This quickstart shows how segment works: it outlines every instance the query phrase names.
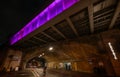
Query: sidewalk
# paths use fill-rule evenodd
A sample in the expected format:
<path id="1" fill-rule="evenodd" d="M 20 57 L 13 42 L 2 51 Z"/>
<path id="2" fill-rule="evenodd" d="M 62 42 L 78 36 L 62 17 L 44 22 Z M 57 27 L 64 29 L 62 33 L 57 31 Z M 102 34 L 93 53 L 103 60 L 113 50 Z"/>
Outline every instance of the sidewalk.
<path id="1" fill-rule="evenodd" d="M 52 69 L 47 69 L 47 71 L 45 75 L 42 73 L 44 72 L 38 69 L 34 69 L 34 70 L 36 73 L 36 77 L 99 77 L 93 74 L 85 73 L 81 72 L 69 71 L 64 70 Z"/>

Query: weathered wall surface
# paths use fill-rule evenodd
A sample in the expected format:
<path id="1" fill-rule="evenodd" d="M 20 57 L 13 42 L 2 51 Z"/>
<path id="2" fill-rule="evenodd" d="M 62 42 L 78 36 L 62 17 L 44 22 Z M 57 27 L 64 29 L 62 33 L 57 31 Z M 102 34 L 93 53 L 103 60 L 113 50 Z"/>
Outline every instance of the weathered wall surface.
<path id="1" fill-rule="evenodd" d="M 95 67 L 100 67 L 101 64 L 105 70 L 109 74 L 107 75 L 112 75 L 116 74 L 119 75 L 119 73 L 118 73 L 120 69 L 119 57 L 120 55 L 118 42 L 120 42 L 118 39 L 119 39 L 120 31 L 118 30 L 112 30 L 114 31 L 109 31 L 99 34 L 86 36 L 81 38 L 78 38 L 73 40 L 65 41 L 54 43 L 53 43 L 46 45 L 42 46 L 44 47 L 39 47 L 32 50 L 28 50 L 31 52 L 24 57 L 23 61 L 24 61 L 23 65 L 25 66 L 26 62 L 30 59 L 35 56 L 38 56 L 43 53 L 46 54 L 41 57 L 45 58 L 48 62 L 48 67 L 51 68 L 62 69 L 66 69 L 66 64 L 68 63 L 70 66 L 71 70 L 75 71 L 86 72 L 93 73 L 94 70 L 92 69 Z M 115 48 L 116 55 L 117 53 L 118 60 L 116 60 L 114 59 L 109 46 L 108 44 L 110 42 L 115 45 L 112 46 L 117 48 Z M 48 50 L 48 49 L 51 45 L 54 49 L 51 51 Z"/>
<path id="2" fill-rule="evenodd" d="M 20 64 L 22 56 L 22 52 L 18 50 L 9 49 L 5 60 L 2 66 L 2 68 L 6 68 L 6 71 L 10 71 L 10 69 L 11 67 L 14 71 L 15 69 L 15 68 L 20 66 Z"/>

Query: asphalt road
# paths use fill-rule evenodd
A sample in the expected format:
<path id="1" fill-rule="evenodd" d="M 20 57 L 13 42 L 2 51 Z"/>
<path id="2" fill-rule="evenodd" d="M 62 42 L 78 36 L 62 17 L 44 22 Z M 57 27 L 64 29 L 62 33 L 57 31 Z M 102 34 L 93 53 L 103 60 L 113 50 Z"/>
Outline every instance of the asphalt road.
<path id="1" fill-rule="evenodd" d="M 69 71 L 61 70 L 51 69 L 47 69 L 46 74 L 44 74 L 42 69 L 38 69 L 32 68 L 34 69 L 29 69 L 25 71 L 11 72 L 4 73 L 0 73 L 0 77 L 107 77 L 105 76 L 91 74 L 80 72 Z"/>
<path id="2" fill-rule="evenodd" d="M 17 72 L 6 72 L 8 73 L 2 72 L 0 73 L 0 77 L 36 77 L 33 75 L 34 74 L 29 71 L 19 71 Z"/>

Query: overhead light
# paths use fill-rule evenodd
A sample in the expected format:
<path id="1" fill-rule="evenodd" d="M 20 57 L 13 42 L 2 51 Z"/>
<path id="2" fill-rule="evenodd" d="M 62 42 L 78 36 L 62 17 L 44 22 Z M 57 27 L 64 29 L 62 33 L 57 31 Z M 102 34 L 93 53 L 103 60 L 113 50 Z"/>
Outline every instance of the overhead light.
<path id="1" fill-rule="evenodd" d="M 41 55 L 39 55 L 39 58 L 43 56 Z"/>
<path id="2" fill-rule="evenodd" d="M 114 50 L 111 44 L 111 42 L 108 43 L 108 44 L 110 48 L 115 60 L 117 60 L 118 59 Z"/>
<path id="3" fill-rule="evenodd" d="M 42 55 L 45 55 L 45 53 L 42 53 Z"/>
<path id="4" fill-rule="evenodd" d="M 53 49 L 53 47 L 49 47 L 49 51 L 52 51 Z"/>

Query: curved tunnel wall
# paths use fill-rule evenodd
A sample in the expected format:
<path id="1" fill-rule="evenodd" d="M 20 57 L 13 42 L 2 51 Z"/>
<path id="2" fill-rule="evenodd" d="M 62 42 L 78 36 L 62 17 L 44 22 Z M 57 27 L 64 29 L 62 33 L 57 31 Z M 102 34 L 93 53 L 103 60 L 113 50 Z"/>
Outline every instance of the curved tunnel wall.
<path id="1" fill-rule="evenodd" d="M 26 61 L 25 63 L 29 60 L 34 57 L 37 56 L 37 58 L 40 54 L 44 53 L 46 55 L 42 56 L 42 57 L 46 59 L 48 64 L 48 67 L 51 68 L 59 68 L 60 65 L 58 64 L 63 63 L 71 63 L 72 67 L 72 70 L 77 71 L 91 72 L 92 70 L 91 64 L 89 63 L 89 59 L 91 59 L 97 56 L 99 59 L 100 55 L 98 50 L 99 46 L 99 37 L 97 36 L 91 36 L 91 40 L 90 38 L 86 38 L 86 37 L 82 39 L 77 39 L 68 41 L 53 43 L 46 45 L 42 48 L 39 47 L 33 50 L 32 53 L 28 53 L 25 58 L 25 62 Z M 54 50 L 53 48 L 53 51 L 50 51 L 47 49 L 51 46 L 53 46 Z"/>
<path id="2" fill-rule="evenodd" d="M 26 63 L 26 68 L 32 68 L 30 67 L 34 68 L 33 67 L 37 68 L 41 68 L 45 67 L 46 61 L 47 60 L 41 57 L 35 56 L 37 57 L 35 57 L 31 59 L 27 62 Z"/>
<path id="3" fill-rule="evenodd" d="M 93 73 L 94 70 L 93 69 L 94 67 L 98 67 L 101 63 L 103 64 L 106 71 L 108 75 L 115 75 L 115 74 L 119 76 L 119 66 L 120 68 L 119 61 L 117 60 L 115 60 L 109 47 L 108 42 L 111 42 L 113 46 L 114 48 L 115 46 L 115 51 L 117 55 L 118 58 L 120 58 L 119 55 L 119 47 L 117 47 L 119 43 L 119 37 L 117 36 L 120 36 L 119 30 L 112 30 L 114 31 L 110 31 L 95 35 L 93 35 L 89 36 L 89 38 L 85 36 L 85 37 L 80 38 L 72 40 L 59 42 L 55 43 L 51 43 L 43 46 L 44 47 L 40 47 L 36 48 L 33 50 L 30 49 L 28 54 L 25 55 L 25 57 L 23 57 L 23 66 L 25 66 L 26 62 L 32 58 L 33 57 L 38 56 L 43 53 L 46 55 L 42 56 L 44 58 L 47 60 L 48 66 L 50 68 L 60 69 L 64 69 L 66 68 L 61 68 L 63 65 L 63 67 L 66 66 L 60 63 L 62 63 L 66 64 L 67 63 L 71 65 L 71 70 L 74 71 L 86 72 Z M 54 48 L 54 50 L 52 52 L 48 51 L 48 48 L 51 46 L 55 47 Z"/>

